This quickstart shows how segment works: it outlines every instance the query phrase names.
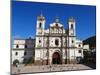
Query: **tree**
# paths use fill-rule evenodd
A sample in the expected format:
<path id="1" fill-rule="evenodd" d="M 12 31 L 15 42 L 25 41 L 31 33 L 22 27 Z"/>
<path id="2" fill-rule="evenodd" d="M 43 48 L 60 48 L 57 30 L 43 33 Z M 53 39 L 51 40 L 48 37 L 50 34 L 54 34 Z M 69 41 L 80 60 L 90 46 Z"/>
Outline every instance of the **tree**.
<path id="1" fill-rule="evenodd" d="M 17 62 L 19 65 L 19 61 L 20 60 L 16 59 L 13 61 L 13 65 L 16 65 Z"/>
<path id="2" fill-rule="evenodd" d="M 93 36 L 88 38 L 84 40 L 83 41 L 84 46 L 85 44 L 89 44 L 90 49 L 97 47 L 96 46 L 96 36 Z"/>
<path id="3" fill-rule="evenodd" d="M 34 60 L 31 56 L 28 60 L 27 58 L 24 63 L 26 64 L 30 64 L 34 63 Z"/>

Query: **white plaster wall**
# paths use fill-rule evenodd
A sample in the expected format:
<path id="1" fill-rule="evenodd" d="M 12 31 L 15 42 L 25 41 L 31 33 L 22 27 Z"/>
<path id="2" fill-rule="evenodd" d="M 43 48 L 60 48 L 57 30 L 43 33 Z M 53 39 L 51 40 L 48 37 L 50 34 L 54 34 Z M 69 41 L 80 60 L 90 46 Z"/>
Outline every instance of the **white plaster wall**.
<path id="1" fill-rule="evenodd" d="M 18 59 L 20 63 L 22 63 L 24 58 L 23 59 L 24 54 L 24 50 L 12 50 L 12 64 L 14 60 L 17 59 Z M 18 52 L 18 55 L 16 57 L 15 53 Z"/>
<path id="2" fill-rule="evenodd" d="M 83 46 L 83 49 L 88 50 L 89 50 L 89 45 L 87 44 Z"/>
<path id="3" fill-rule="evenodd" d="M 69 47 L 75 47 L 76 37 L 69 37 Z M 72 39 L 74 42 L 72 44 Z"/>
<path id="4" fill-rule="evenodd" d="M 35 45 L 36 43 L 35 47 L 43 47 L 43 42 L 42 44 L 43 40 L 43 37 L 36 37 L 36 40 Z M 39 43 L 39 40 L 41 40 L 41 43 Z"/>
<path id="5" fill-rule="evenodd" d="M 62 38 L 63 43 L 62 41 L 63 45 L 62 43 L 63 47 L 66 47 L 67 42 L 65 37 L 62 37 Z"/>
<path id="6" fill-rule="evenodd" d="M 74 36 L 74 30 L 70 29 L 69 30 L 69 34 L 70 36 Z"/>
<path id="7" fill-rule="evenodd" d="M 35 46 L 36 47 L 38 47 L 39 41 L 39 37 L 36 37 Z"/>
<path id="8" fill-rule="evenodd" d="M 44 37 L 43 40 L 44 44 L 43 42 L 43 47 L 47 47 L 47 37 Z"/>
<path id="9" fill-rule="evenodd" d="M 14 42 L 14 44 L 25 44 L 25 40 L 18 39 L 20 40 L 15 39 Z"/>
<path id="10" fill-rule="evenodd" d="M 74 46 L 78 47 L 76 48 L 83 48 L 83 44 L 81 43 L 79 43 Z M 80 44 L 80 47 L 79 46 Z"/>
<path id="11" fill-rule="evenodd" d="M 70 59 L 73 59 L 77 57 L 82 57 L 83 59 L 83 49 L 70 49 L 70 53 L 69 51 L 70 55 Z M 81 50 L 81 53 L 80 53 L 77 51 Z"/>
<path id="12" fill-rule="evenodd" d="M 75 53 L 75 49 L 70 49 L 70 53 L 69 51 L 70 55 L 70 59 L 74 59 L 76 54 Z"/>
<path id="13" fill-rule="evenodd" d="M 47 58 L 47 49 L 44 49 L 43 52 L 43 56 L 42 56 L 45 61 Z"/>
<path id="14" fill-rule="evenodd" d="M 54 22 L 50 24 L 51 27 L 55 26 L 56 23 Z M 60 27 L 64 26 L 60 23 L 58 23 L 58 26 Z"/>
<path id="15" fill-rule="evenodd" d="M 24 49 L 25 47 L 25 45 L 23 44 L 18 44 L 18 47 L 19 45 L 18 49 Z M 14 43 L 13 48 L 16 49 L 16 46 L 17 44 L 15 44 Z"/>
<path id="16" fill-rule="evenodd" d="M 42 60 L 46 60 L 47 58 L 47 49 L 36 49 L 35 54 L 35 60 L 40 60 L 41 59 Z"/>
<path id="17" fill-rule="evenodd" d="M 42 31 L 44 30 L 37 28 L 36 36 L 37 35 L 42 35 Z"/>
<path id="18" fill-rule="evenodd" d="M 41 54 L 40 49 L 36 49 L 35 52 L 35 60 L 40 60 Z"/>
<path id="19" fill-rule="evenodd" d="M 44 38 L 42 37 L 37 37 L 36 40 L 36 47 L 43 47 L 44 43 Z M 39 41 L 39 40 L 41 40 L 40 44 Z"/>
<path id="20" fill-rule="evenodd" d="M 64 49 L 62 49 L 63 55 L 63 59 L 66 59 L 66 50 Z"/>
<path id="21" fill-rule="evenodd" d="M 78 56 L 83 57 L 83 44 L 81 40 L 77 39 L 76 40 L 76 45 L 77 49 L 75 53 L 76 53 L 76 57 L 80 57 Z M 81 53 L 80 53 L 77 51 L 81 50 Z M 80 44 L 80 48 L 79 46 Z"/>
<path id="22" fill-rule="evenodd" d="M 75 52 L 76 57 L 80 57 L 78 56 L 82 57 L 82 49 L 77 49 Z M 81 50 L 81 53 L 79 53 L 79 50 Z"/>
<path id="23" fill-rule="evenodd" d="M 83 44 L 81 40 L 76 39 L 76 47 L 78 48 L 83 48 Z M 79 46 L 80 44 L 80 47 Z"/>

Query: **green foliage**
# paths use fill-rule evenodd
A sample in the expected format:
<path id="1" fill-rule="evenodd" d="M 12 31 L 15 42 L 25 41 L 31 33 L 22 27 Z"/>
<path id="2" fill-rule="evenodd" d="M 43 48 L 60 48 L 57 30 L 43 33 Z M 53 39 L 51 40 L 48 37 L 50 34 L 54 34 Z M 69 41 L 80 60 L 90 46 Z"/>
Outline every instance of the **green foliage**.
<path id="1" fill-rule="evenodd" d="M 16 65 L 16 63 L 19 63 L 19 59 L 18 61 L 17 59 L 13 61 L 13 65 Z"/>
<path id="2" fill-rule="evenodd" d="M 84 63 L 96 63 L 96 53 L 95 52 L 87 51 L 82 52 L 84 53 L 84 61 L 83 59 Z"/>
<path id="3" fill-rule="evenodd" d="M 31 57 L 28 59 L 26 59 L 24 60 L 24 64 L 30 64 L 34 63 L 34 59 Z"/>
<path id="4" fill-rule="evenodd" d="M 96 36 L 93 36 L 87 39 L 83 40 L 83 44 L 89 44 L 90 49 L 93 49 L 91 48 L 96 47 Z"/>

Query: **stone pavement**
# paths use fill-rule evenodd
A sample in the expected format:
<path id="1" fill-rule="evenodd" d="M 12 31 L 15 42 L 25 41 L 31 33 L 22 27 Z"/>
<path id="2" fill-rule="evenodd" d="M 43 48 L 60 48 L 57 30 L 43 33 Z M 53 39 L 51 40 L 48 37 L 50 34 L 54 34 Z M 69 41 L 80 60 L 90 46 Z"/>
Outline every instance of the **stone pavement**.
<path id="1" fill-rule="evenodd" d="M 34 66 L 36 65 L 31 66 L 27 66 L 21 65 L 17 68 L 12 66 L 12 74 L 13 74 L 22 73 L 20 74 L 26 73 L 30 73 L 43 72 L 48 72 L 61 71 L 70 71 L 74 70 L 72 71 L 77 70 L 91 70 L 92 68 L 82 64 L 64 64 L 62 65 L 48 65 Z"/>

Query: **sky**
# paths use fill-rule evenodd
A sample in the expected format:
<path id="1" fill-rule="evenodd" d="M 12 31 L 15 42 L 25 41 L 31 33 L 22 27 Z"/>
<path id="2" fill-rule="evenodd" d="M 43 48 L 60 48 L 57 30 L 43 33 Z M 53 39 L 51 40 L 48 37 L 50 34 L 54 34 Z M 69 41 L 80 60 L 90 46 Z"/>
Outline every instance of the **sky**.
<path id="1" fill-rule="evenodd" d="M 12 1 L 11 15 L 12 23 L 11 27 L 12 29 L 12 38 L 22 38 L 35 37 L 36 33 L 36 29 L 37 15 L 38 17 L 41 13 L 42 11 L 43 17 L 44 15 L 46 21 L 45 28 L 46 30 L 49 27 L 50 23 L 54 22 L 56 17 L 59 17 L 61 25 L 62 23 L 65 29 L 69 28 L 68 27 L 68 24 L 67 24 L 69 16 L 70 17 L 74 17 L 76 21 L 76 34 L 77 38 L 82 39 L 82 40 L 88 38 L 88 37 L 96 35 L 96 8 L 95 6 L 79 5 L 63 4 L 47 3 L 30 2 L 16 1 Z"/>

